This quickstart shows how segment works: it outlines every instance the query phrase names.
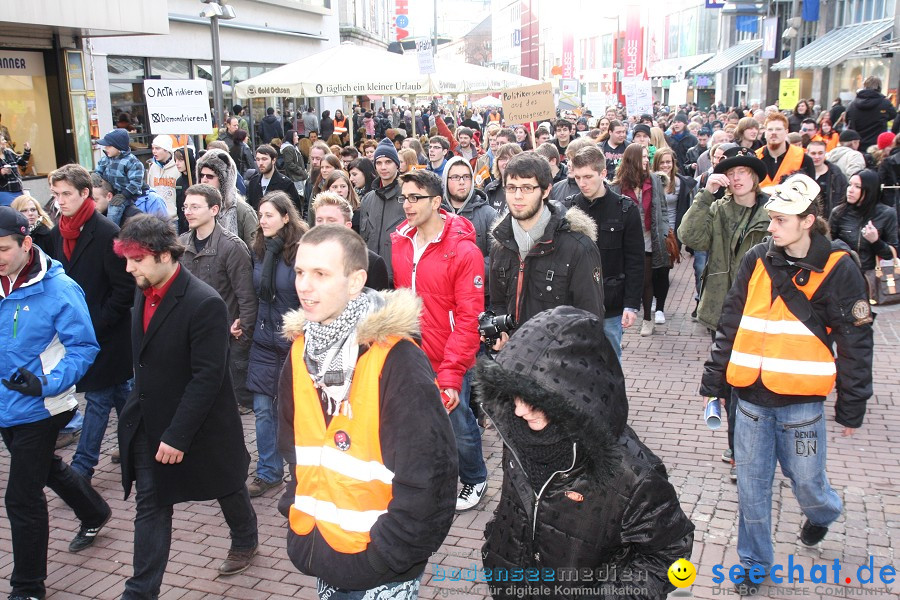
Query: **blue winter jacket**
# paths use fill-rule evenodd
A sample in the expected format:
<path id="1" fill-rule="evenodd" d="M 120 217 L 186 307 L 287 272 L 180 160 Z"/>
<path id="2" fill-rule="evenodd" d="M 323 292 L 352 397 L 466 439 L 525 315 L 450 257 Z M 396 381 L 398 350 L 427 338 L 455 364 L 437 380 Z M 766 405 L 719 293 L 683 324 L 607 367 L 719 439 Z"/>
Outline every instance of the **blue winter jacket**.
<path id="1" fill-rule="evenodd" d="M 36 256 L 23 285 L 5 297 L 0 287 L 0 377 L 7 380 L 22 366 L 37 375 L 46 375 L 46 383 L 43 387 L 44 397 L 24 395 L 0 385 L 0 429 L 39 421 L 72 409 L 77 405 L 74 395 L 76 384 L 86 372 L 99 351 L 84 293 L 77 283 L 66 275 L 60 263 L 50 258 L 35 246 Z"/>
<path id="2" fill-rule="evenodd" d="M 291 348 L 291 342 L 283 337 L 282 324 L 284 314 L 300 307 L 294 282 L 295 276 L 293 267 L 286 264 L 281 256 L 278 256 L 275 274 L 275 299 L 271 302 L 260 299 L 258 307 L 256 325 L 253 331 L 253 338 L 249 356 L 247 387 L 251 392 L 275 398 L 282 368 Z M 255 290 L 259 294 L 263 260 L 254 255 L 253 281 Z"/>

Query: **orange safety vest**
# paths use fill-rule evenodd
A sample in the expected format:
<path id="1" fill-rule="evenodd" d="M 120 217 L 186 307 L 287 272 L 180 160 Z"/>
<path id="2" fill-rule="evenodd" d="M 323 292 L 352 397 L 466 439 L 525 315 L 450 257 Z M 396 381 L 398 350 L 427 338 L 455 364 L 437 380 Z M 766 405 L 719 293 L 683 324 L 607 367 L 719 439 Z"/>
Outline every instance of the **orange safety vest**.
<path id="1" fill-rule="evenodd" d="M 785 175 L 793 173 L 801 169 L 803 160 L 805 153 L 802 148 L 788 144 L 787 150 L 774 178 L 767 176 L 764 180 L 760 182 L 760 187 L 768 187 L 780 183 L 782 179 Z M 756 150 L 757 157 L 762 161 L 766 145 Z"/>
<path id="2" fill-rule="evenodd" d="M 774 393 L 788 395 L 826 396 L 833 389 L 836 378 L 835 360 L 832 351 L 790 311 L 780 296 L 772 300 L 772 284 L 761 258 L 757 262 L 748 285 L 748 294 L 726 372 L 726 381 L 734 387 L 748 387 L 760 379 L 765 387 Z M 808 284 L 797 287 L 810 299 L 846 252 L 832 252 L 822 273 L 810 272 Z"/>
<path id="3" fill-rule="evenodd" d="M 293 371 L 294 416 L 293 420 L 297 484 L 294 502 L 289 511 L 290 528 L 298 535 L 307 535 L 316 527 L 330 547 L 339 552 L 352 554 L 364 551 L 371 540 L 370 531 L 378 518 L 385 513 L 392 498 L 393 472 L 384 465 L 379 434 L 380 414 L 379 382 L 386 357 L 395 344 L 404 338 L 392 335 L 386 342 L 372 345 L 358 360 L 350 388 L 349 401 L 352 418 L 343 414 L 334 414 L 327 428 L 318 394 L 304 362 L 304 335 L 294 341 L 291 352 Z"/>

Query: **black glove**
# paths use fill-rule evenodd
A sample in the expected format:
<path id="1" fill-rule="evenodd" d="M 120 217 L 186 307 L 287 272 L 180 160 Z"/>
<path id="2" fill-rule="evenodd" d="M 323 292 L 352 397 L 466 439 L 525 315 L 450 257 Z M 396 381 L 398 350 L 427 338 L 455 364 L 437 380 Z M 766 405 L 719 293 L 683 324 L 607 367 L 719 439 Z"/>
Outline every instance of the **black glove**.
<path id="1" fill-rule="evenodd" d="M 4 379 L 0 382 L 9 389 L 26 395 L 35 396 L 43 396 L 42 387 L 47 384 L 46 376 L 37 376 L 24 367 L 20 367 L 14 375 L 8 379 Z"/>

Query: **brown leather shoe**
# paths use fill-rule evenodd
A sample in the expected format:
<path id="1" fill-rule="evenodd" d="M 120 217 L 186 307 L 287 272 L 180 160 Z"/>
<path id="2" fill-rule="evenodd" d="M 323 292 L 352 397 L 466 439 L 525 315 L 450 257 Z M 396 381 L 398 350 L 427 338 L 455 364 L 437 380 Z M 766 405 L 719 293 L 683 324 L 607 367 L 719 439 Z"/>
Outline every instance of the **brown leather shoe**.
<path id="1" fill-rule="evenodd" d="M 228 576 L 238 574 L 250 567 L 252 557 L 257 553 L 258 545 L 250 549 L 241 550 L 239 549 L 230 549 L 225 560 L 218 569 L 219 574 Z"/>

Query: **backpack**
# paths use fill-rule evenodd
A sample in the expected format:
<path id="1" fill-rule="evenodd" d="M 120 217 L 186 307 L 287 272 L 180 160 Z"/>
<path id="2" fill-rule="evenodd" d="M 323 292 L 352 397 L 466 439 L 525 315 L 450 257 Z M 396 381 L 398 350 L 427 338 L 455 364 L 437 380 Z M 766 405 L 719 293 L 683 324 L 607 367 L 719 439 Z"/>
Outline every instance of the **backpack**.
<path id="1" fill-rule="evenodd" d="M 134 199 L 135 206 L 141 211 L 145 213 L 155 215 L 165 220 L 169 220 L 168 211 L 164 200 L 156 191 L 151 188 L 145 188 L 142 195 Z"/>

